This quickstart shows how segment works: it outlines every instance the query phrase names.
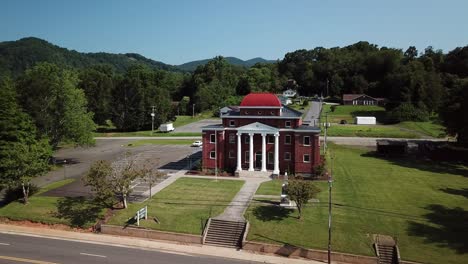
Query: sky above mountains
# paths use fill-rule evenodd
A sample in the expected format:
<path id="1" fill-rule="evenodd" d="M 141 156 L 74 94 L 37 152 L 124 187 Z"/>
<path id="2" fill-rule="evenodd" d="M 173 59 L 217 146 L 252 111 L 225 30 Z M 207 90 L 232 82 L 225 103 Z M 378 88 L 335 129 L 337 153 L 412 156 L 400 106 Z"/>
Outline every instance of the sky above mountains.
<path id="1" fill-rule="evenodd" d="M 412 44 L 422 51 L 429 45 L 447 52 L 456 47 L 468 45 L 468 34 L 466 34 L 468 1 L 460 0 L 435 1 L 431 0 L 419 1 L 336 0 L 324 1 L 301 0 L 291 1 L 270 0 L 230 1 L 201 0 L 133 1 L 107 0 L 91 1 L 87 0 L 73 1 L 47 0 L 3 0 L 0 9 L 0 41 L 8 41 L 33 36 L 45 39 L 57 45 L 83 52 L 105 52 L 120 53 L 135 52 L 152 59 L 170 64 L 180 64 L 195 60 L 211 58 L 217 55 L 234 56 L 245 60 L 256 57 L 275 60 L 283 58 L 284 54 L 299 49 L 311 49 L 318 46 L 329 47 L 349 45 L 362 40 L 381 46 L 405 49 Z"/>

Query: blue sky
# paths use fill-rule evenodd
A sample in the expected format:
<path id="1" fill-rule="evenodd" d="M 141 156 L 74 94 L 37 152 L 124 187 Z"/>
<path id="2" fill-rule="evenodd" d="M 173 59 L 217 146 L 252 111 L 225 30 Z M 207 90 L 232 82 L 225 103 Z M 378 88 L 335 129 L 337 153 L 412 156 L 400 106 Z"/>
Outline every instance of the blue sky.
<path id="1" fill-rule="evenodd" d="M 194 60 L 209 58 L 219 55 L 238 57 L 242 59 L 261 57 L 268 59 L 282 59 L 286 53 L 299 49 L 311 49 L 318 46 L 327 47 L 344 46 L 363 40 L 382 46 L 405 49 L 412 44 L 422 51 L 429 45 L 446 52 L 458 46 L 468 45 L 467 23 L 468 0 L 423 1 L 333 0 L 289 0 L 249 0 L 217 0 L 130 1 L 82 0 L 77 1 L 57 0 L 2 0 L 0 6 L 0 41 L 16 40 L 28 36 L 43 38 L 57 45 L 83 52 L 96 52 L 100 51 L 118 53 L 136 52 L 150 58 L 170 64 L 179 64 Z"/>

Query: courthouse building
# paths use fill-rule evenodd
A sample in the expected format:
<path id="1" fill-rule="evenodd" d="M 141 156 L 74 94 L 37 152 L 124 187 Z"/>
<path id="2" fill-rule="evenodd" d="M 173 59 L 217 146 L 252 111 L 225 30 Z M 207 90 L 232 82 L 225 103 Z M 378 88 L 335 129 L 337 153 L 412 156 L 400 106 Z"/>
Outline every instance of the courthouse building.
<path id="1" fill-rule="evenodd" d="M 282 105 L 277 96 L 270 93 L 251 93 L 244 97 L 239 107 L 233 107 L 221 115 L 223 124 L 207 126 L 202 129 L 203 146 L 202 169 L 212 170 L 216 168 L 221 170 L 234 171 L 241 176 L 245 172 L 259 171 L 263 173 L 278 175 L 286 172 L 307 176 L 313 174 L 315 166 L 320 165 L 319 128 L 302 124 L 302 113 Z"/>

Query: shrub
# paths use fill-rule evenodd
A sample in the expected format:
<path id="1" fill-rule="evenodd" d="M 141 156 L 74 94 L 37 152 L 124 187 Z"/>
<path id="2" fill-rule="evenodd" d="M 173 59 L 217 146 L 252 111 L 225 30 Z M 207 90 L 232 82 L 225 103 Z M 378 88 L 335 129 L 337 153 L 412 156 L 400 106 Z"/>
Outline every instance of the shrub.
<path id="1" fill-rule="evenodd" d="M 416 107 L 412 104 L 407 102 L 401 104 L 397 107 L 389 112 L 389 118 L 392 122 L 415 121 L 428 121 L 430 116 L 428 112 L 423 105 Z"/>
<path id="2" fill-rule="evenodd" d="M 332 105 L 330 108 L 330 111 L 333 112 L 336 110 L 336 105 Z"/>

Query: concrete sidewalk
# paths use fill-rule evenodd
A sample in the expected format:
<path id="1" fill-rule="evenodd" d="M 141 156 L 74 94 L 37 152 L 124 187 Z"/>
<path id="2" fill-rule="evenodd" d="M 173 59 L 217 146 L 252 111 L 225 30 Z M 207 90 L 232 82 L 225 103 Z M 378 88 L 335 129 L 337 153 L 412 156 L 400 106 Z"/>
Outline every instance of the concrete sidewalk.
<path id="1" fill-rule="evenodd" d="M 109 235 L 89 233 L 76 232 L 52 229 L 2 224 L 0 224 L 0 233 L 42 237 L 47 238 L 63 240 L 114 246 L 119 247 L 125 247 L 159 251 L 177 254 L 185 254 L 202 255 L 219 257 L 242 260 L 255 262 L 272 263 L 312 264 L 322 264 L 323 262 L 301 259 L 295 259 L 269 255 L 262 255 L 235 249 L 216 247 L 201 245 L 192 245 L 180 244 L 139 238 L 115 236 Z"/>

